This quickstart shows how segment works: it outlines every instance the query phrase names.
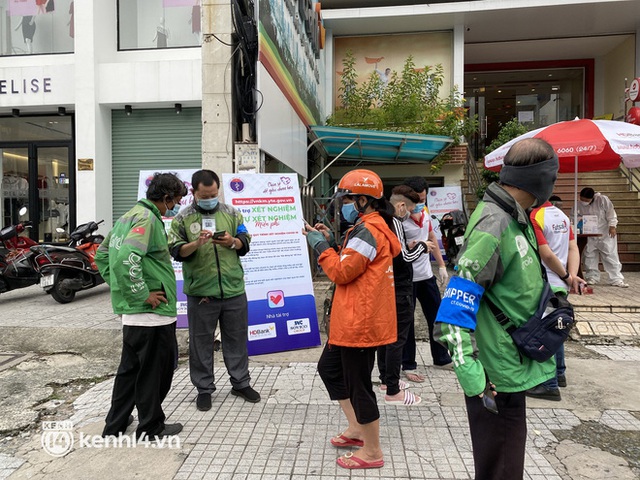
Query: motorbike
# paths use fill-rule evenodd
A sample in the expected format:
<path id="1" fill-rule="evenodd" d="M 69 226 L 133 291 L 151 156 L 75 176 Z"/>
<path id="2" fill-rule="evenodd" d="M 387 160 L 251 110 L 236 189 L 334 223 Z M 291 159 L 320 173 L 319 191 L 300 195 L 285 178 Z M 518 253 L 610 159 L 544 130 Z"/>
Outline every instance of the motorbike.
<path id="1" fill-rule="evenodd" d="M 30 221 L 26 221 L 5 227 L 0 230 L 0 242 L 2 242 L 3 248 L 0 254 L 0 293 L 2 293 L 20 288 L 24 288 L 39 283 L 41 276 L 39 270 L 40 266 L 31 250 L 32 247 L 39 244 L 27 236 L 20 235 L 33 225 Z M 47 263 L 46 259 L 42 259 L 42 264 Z"/>
<path id="2" fill-rule="evenodd" d="M 103 221 L 97 222 L 92 221 L 79 226 L 69 235 L 70 241 L 65 245 L 47 244 L 32 246 L 32 251 L 36 252 L 37 262 L 41 258 L 45 258 L 40 269 L 42 277 L 40 283 L 45 292 L 50 294 L 58 302 L 64 304 L 69 303 L 74 300 L 76 292 L 94 287 L 104 282 L 95 263 L 94 258 L 100 244 L 105 238 L 101 235 L 95 235 L 94 233 Z"/>
<path id="3" fill-rule="evenodd" d="M 439 225 L 443 247 L 447 258 L 447 263 L 450 267 L 455 265 L 456 258 L 464 241 L 464 235 L 466 230 L 467 218 L 464 212 L 460 210 L 452 210 L 442 216 L 439 221 Z"/>

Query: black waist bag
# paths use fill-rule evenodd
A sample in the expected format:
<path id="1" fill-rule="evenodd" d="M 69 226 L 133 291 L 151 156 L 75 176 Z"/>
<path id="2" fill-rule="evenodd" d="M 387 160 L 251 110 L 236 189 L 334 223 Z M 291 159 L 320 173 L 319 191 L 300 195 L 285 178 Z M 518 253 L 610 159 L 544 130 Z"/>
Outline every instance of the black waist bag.
<path id="1" fill-rule="evenodd" d="M 555 294 L 546 281 L 537 311 L 525 324 L 518 328 L 512 325 L 506 326 L 511 322 L 509 318 L 486 297 L 485 298 L 497 320 L 510 335 L 520 352 L 526 356 L 538 362 L 544 362 L 553 356 L 567 339 L 570 331 L 576 322 L 572 305 L 564 296 Z"/>

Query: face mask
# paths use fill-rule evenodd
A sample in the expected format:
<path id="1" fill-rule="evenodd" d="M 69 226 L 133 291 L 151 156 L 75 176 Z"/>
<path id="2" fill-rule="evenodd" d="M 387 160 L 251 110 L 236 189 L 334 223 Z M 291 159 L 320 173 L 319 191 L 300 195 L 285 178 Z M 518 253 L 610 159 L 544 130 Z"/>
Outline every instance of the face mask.
<path id="1" fill-rule="evenodd" d="M 581 204 L 586 207 L 590 205 L 591 203 L 590 201 L 586 202 L 582 201 L 580 201 Z"/>
<path id="2" fill-rule="evenodd" d="M 421 212 L 424 210 L 425 204 L 426 203 L 418 203 L 413 210 L 412 213 L 416 214 Z"/>
<path id="3" fill-rule="evenodd" d="M 358 212 L 355 207 L 355 203 L 346 203 L 341 206 L 341 212 L 344 219 L 349 223 L 355 223 L 358 217 Z"/>
<path id="4" fill-rule="evenodd" d="M 405 220 L 409 217 L 409 213 L 407 209 L 405 204 L 398 204 L 395 209 L 396 216 L 401 219 Z"/>
<path id="5" fill-rule="evenodd" d="M 197 204 L 201 209 L 206 210 L 212 210 L 216 208 L 218 204 L 219 201 L 217 197 L 216 198 L 206 199 L 199 199 L 197 200 Z"/>
<path id="6" fill-rule="evenodd" d="M 172 209 L 167 208 L 167 209 L 164 215 L 166 217 L 172 217 L 176 216 L 179 212 L 180 208 L 180 204 L 176 203 Z"/>

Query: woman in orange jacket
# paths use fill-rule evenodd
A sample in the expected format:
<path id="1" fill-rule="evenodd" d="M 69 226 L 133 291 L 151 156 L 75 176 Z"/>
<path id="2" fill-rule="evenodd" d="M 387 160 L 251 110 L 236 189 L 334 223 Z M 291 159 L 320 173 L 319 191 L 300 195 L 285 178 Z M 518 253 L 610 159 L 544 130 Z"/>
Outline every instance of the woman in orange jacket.
<path id="1" fill-rule="evenodd" d="M 340 447 L 362 446 L 355 452 L 346 454 L 337 460 L 339 466 L 350 469 L 381 468 L 384 463 L 379 441 L 379 413 L 371 379 L 377 347 L 395 342 L 397 337 L 394 283 L 392 259 L 402 251 L 399 241 L 388 225 L 392 222 L 383 193 L 383 185 L 378 175 L 371 171 L 359 169 L 347 173 L 339 182 L 337 195 L 342 201 L 341 212 L 347 221 L 356 224 L 347 231 L 339 253 L 329 246 L 329 233 L 326 226 L 306 227 L 307 240 L 319 256 L 318 261 L 325 273 L 336 285 L 331 313 L 331 325 L 329 338 L 318 364 L 318 370 L 332 400 L 338 401 L 348 421 L 348 429 L 330 440 L 333 446 Z"/>

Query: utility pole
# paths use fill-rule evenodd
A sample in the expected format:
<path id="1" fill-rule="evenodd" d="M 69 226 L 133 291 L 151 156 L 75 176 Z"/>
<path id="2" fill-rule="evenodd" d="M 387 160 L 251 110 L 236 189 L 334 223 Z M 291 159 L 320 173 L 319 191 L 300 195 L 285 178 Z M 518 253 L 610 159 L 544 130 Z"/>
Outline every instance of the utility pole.
<path id="1" fill-rule="evenodd" d="M 203 124 L 202 139 L 202 162 L 203 168 L 210 169 L 219 174 L 233 172 L 233 155 L 234 139 L 232 93 L 233 45 L 232 35 L 233 31 L 230 0 L 202 0 L 203 41 L 202 48 L 202 120 Z"/>

